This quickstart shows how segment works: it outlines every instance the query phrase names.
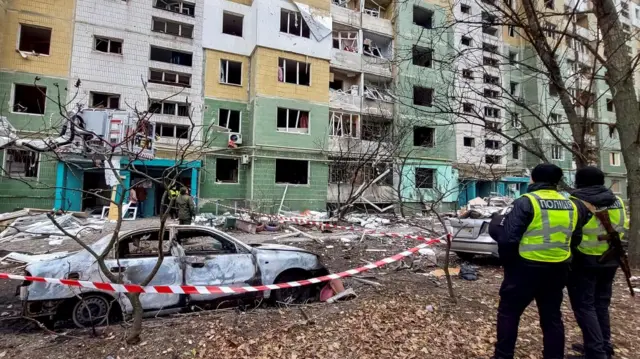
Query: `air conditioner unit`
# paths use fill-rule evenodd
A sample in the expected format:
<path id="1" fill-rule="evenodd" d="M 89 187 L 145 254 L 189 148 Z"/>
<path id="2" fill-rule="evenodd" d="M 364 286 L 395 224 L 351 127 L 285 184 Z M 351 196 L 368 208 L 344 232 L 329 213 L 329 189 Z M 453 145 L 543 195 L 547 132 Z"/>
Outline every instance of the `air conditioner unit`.
<path id="1" fill-rule="evenodd" d="M 245 155 L 247 154 L 241 156 L 241 164 L 245 165 L 250 163 L 250 159 L 249 155 Z"/>
<path id="2" fill-rule="evenodd" d="M 229 136 L 229 141 L 234 143 L 237 144 L 242 144 L 242 135 L 238 133 L 230 133 Z"/>

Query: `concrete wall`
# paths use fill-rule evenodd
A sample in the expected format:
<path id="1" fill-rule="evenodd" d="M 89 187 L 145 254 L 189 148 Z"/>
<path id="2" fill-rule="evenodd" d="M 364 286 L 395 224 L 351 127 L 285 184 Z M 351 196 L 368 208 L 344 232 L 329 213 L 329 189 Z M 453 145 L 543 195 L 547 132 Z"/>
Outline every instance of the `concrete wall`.
<path id="1" fill-rule="evenodd" d="M 17 179 L 4 176 L 0 176 L 0 213 L 12 211 L 19 208 L 41 208 L 48 209 L 53 207 L 55 195 L 56 175 L 56 158 L 45 155 L 41 155 L 39 164 L 38 177 L 34 178 Z M 5 164 L 4 157 L 5 151 L 0 151 L 0 159 L 3 169 Z"/>
<path id="2" fill-rule="evenodd" d="M 205 97 L 224 99 L 238 101 L 248 101 L 250 81 L 249 72 L 250 74 L 250 61 L 249 57 L 235 54 L 211 50 L 205 50 L 205 64 L 204 68 L 205 74 L 205 78 L 204 87 Z M 242 63 L 242 74 L 241 85 L 224 84 L 220 82 L 220 72 L 221 60 L 228 60 Z"/>
<path id="3" fill-rule="evenodd" d="M 205 98 L 205 107 L 203 125 L 206 129 L 212 123 L 219 126 L 219 110 L 222 109 L 236 110 L 241 112 L 241 117 L 240 132 L 242 135 L 243 142 L 242 146 L 251 146 L 253 143 L 252 114 L 247 103 L 220 100 Z M 212 132 L 207 144 L 211 146 L 226 148 L 228 143 L 228 133 L 220 132 Z"/>

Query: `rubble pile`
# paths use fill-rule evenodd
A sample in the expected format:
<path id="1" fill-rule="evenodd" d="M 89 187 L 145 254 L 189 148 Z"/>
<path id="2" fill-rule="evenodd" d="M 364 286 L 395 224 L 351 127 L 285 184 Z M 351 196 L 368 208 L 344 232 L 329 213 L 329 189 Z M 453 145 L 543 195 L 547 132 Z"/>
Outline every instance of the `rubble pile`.
<path id="1" fill-rule="evenodd" d="M 470 200 L 465 208 L 461 210 L 460 218 L 469 218 L 473 219 L 490 218 L 495 213 L 500 213 L 511 205 L 514 199 L 507 197 L 493 197 L 483 198 L 477 197 L 477 198 Z"/>
<path id="2" fill-rule="evenodd" d="M 22 209 L 24 210 L 1 214 L 0 217 L 0 243 L 9 242 L 17 242 L 27 240 L 46 240 L 51 245 L 59 245 L 68 237 L 59 227 L 63 228 L 67 233 L 81 237 L 90 233 L 102 230 L 105 223 L 105 220 L 89 217 L 87 213 L 77 212 L 62 214 L 56 214 L 54 218 L 58 226 L 55 225 L 47 216 L 48 210 L 34 209 Z"/>

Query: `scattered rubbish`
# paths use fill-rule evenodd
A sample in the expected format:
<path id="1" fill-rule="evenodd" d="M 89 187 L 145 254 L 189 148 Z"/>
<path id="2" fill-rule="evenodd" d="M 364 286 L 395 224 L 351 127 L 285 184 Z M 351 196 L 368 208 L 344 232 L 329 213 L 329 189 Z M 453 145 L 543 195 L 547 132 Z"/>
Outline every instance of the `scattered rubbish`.
<path id="1" fill-rule="evenodd" d="M 437 258 L 436 254 L 434 250 L 430 248 L 421 248 L 423 249 L 419 249 L 418 253 L 421 255 L 426 257 L 427 261 L 429 261 L 435 264 L 437 263 Z"/>
<path id="2" fill-rule="evenodd" d="M 330 298 L 325 301 L 328 303 L 333 303 L 339 300 L 348 300 L 352 299 L 356 297 L 356 295 L 353 289 L 351 288 L 337 294 Z"/>
<path id="3" fill-rule="evenodd" d="M 17 242 L 26 240 L 41 239 L 46 239 L 52 245 L 59 245 L 68 237 L 58 226 L 71 235 L 83 237 L 82 236 L 95 231 L 102 231 L 105 221 L 100 219 L 89 218 L 87 214 L 74 212 L 73 213 L 57 214 L 54 217 L 56 224 L 51 221 L 46 213 L 53 213 L 49 210 L 37 209 L 26 209 L 0 215 L 0 226 L 5 228 L 0 234 L 0 243 L 7 242 Z"/>
<path id="4" fill-rule="evenodd" d="M 339 239 L 344 243 L 350 243 L 351 241 L 351 239 L 343 237 Z"/>
<path id="5" fill-rule="evenodd" d="M 352 277 L 353 280 L 366 284 L 376 286 L 383 286 L 381 283 L 369 280 L 363 278 L 355 277 L 356 276 Z"/>
<path id="6" fill-rule="evenodd" d="M 378 249 L 370 248 L 372 249 L 367 249 L 364 251 L 369 252 L 385 252 L 388 250 L 384 249 Z"/>
<path id="7" fill-rule="evenodd" d="M 434 312 L 434 307 L 431 305 L 427 305 L 425 309 L 429 312 Z"/>
<path id="8" fill-rule="evenodd" d="M 289 228 L 295 232 L 299 234 L 314 240 L 319 243 L 323 243 L 325 242 L 321 239 L 304 232 L 290 225 Z"/>
<path id="9" fill-rule="evenodd" d="M 463 264 L 460 269 L 459 272 L 459 277 L 462 279 L 470 281 L 474 281 L 478 279 L 477 268 L 477 267 L 466 264 Z"/>
<path id="10" fill-rule="evenodd" d="M 0 259 L 0 263 L 11 263 L 26 264 L 30 263 L 43 261 L 65 257 L 69 252 L 66 251 L 62 252 L 58 252 L 45 254 L 35 255 L 27 254 L 16 252 L 12 252 L 1 258 Z"/>
<path id="11" fill-rule="evenodd" d="M 442 269 L 437 269 L 428 273 L 429 276 L 440 277 L 446 276 L 445 275 L 445 271 Z M 448 269 L 450 275 L 458 275 L 460 272 L 460 268 L 458 267 L 454 267 Z"/>
<path id="12" fill-rule="evenodd" d="M 335 247 L 333 245 L 329 245 L 325 247 L 328 249 L 331 249 Z"/>

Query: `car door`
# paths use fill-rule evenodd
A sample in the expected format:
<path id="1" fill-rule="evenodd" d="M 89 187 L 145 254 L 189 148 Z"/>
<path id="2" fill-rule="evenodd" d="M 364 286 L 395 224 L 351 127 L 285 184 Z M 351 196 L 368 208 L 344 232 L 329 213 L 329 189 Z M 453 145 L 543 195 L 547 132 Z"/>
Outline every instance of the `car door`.
<path id="1" fill-rule="evenodd" d="M 212 231 L 190 227 L 177 227 L 177 239 L 184 251 L 184 269 L 186 285 L 203 286 L 209 285 L 216 286 L 237 286 L 256 285 L 260 284 L 259 273 L 252 253 L 243 247 L 237 245 L 227 238 Z M 191 301 L 204 301 L 213 300 L 229 294 L 198 294 L 189 296 Z"/>
<path id="2" fill-rule="evenodd" d="M 114 274 L 122 273 L 125 283 L 140 284 L 152 271 L 158 259 L 158 229 L 137 231 L 121 238 L 117 250 L 118 260 L 115 259 L 115 255 L 105 261 L 107 268 Z M 173 285 L 178 286 L 182 284 L 183 274 L 180 264 L 180 258 L 177 252 L 177 245 L 170 245 L 168 229 L 163 237 L 163 250 L 164 256 L 161 266 L 148 285 Z M 164 309 L 176 306 L 180 303 L 180 294 L 164 294 L 142 293 L 140 299 L 144 310 Z"/>

